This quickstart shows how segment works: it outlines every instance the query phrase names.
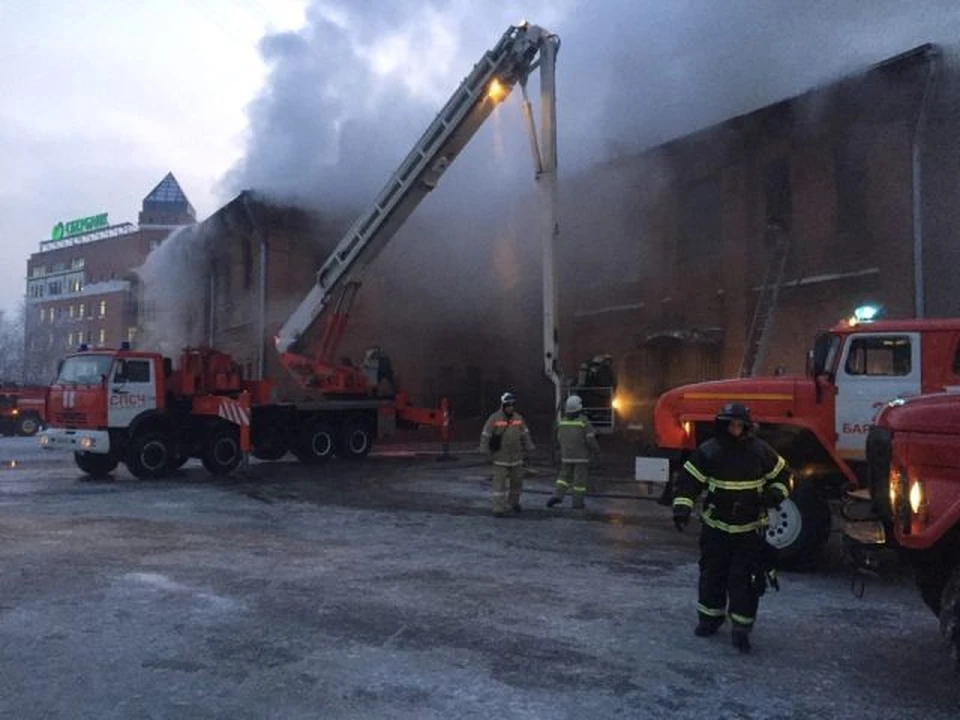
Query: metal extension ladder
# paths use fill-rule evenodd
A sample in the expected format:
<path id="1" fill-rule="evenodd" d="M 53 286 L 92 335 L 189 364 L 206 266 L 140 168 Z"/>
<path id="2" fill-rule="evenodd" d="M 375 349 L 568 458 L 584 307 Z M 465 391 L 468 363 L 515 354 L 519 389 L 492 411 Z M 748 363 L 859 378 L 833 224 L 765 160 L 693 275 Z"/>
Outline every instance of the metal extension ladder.
<path id="1" fill-rule="evenodd" d="M 775 247 L 760 288 L 755 309 L 745 347 L 739 375 L 744 378 L 756 375 L 763 367 L 772 333 L 780 290 L 783 285 L 786 267 L 791 248 L 790 235 L 779 228 L 770 230 L 776 234 Z"/>

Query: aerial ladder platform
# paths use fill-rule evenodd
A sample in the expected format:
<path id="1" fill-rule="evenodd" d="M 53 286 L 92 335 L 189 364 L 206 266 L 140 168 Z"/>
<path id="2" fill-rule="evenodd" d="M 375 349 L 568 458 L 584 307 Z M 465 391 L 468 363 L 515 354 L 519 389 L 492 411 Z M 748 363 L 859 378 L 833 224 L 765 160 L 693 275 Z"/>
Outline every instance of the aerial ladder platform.
<path id="1" fill-rule="evenodd" d="M 431 190 L 488 117 L 503 102 L 518 83 L 523 91 L 523 112 L 529 136 L 537 183 L 541 194 L 544 289 L 543 310 L 544 371 L 555 387 L 555 407 L 560 403 L 562 384 L 558 348 L 555 252 L 558 238 L 555 61 L 560 39 L 537 25 L 524 24 L 508 28 L 495 46 L 481 57 L 375 198 L 348 229 L 317 273 L 315 285 L 277 333 L 275 344 L 285 368 L 304 386 L 341 388 L 356 370 L 334 364 L 336 346 L 343 331 L 352 300 L 365 272 Z M 528 77 L 539 69 L 540 91 L 540 137 L 526 89 Z M 318 323 L 328 306 L 332 306 L 319 349 L 308 347 L 307 334 Z"/>

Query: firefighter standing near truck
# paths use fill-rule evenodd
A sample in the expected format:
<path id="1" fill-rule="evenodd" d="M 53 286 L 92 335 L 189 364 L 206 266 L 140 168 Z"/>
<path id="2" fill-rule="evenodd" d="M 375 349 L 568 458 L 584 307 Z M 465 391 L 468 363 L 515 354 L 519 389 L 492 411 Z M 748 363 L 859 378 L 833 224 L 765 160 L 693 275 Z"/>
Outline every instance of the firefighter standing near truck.
<path id="1" fill-rule="evenodd" d="M 572 508 L 577 509 L 584 509 L 584 497 L 587 491 L 590 458 L 599 454 L 600 450 L 595 431 L 589 420 L 583 413 L 583 403 L 581 397 L 572 394 L 565 402 L 565 416 L 557 425 L 557 440 L 560 446 L 561 468 L 556 484 L 555 494 L 547 501 L 547 507 L 552 507 L 562 502 L 567 491 L 572 489 Z"/>
<path id="2" fill-rule="evenodd" d="M 525 459 L 534 449 L 529 429 L 524 419 L 516 410 L 516 398 L 511 392 L 504 392 L 500 399 L 500 409 L 488 418 L 482 431 L 480 446 L 481 450 L 489 453 L 493 464 L 493 514 L 497 517 L 504 517 L 511 511 L 518 513 L 522 510 L 520 503 Z"/>
<path id="3" fill-rule="evenodd" d="M 750 650 L 749 634 L 752 628 L 769 569 L 766 563 L 768 548 L 764 536 L 767 508 L 777 507 L 789 494 L 790 471 L 785 462 L 769 445 L 755 436 L 749 410 L 742 404 L 732 403 L 724 406 L 715 417 L 715 436 L 703 443 L 683 466 L 673 504 L 673 517 L 677 529 L 682 531 L 689 521 L 694 503 L 702 491 L 706 492 L 701 515 L 699 597 L 697 605 L 699 620 L 695 630 L 696 636 L 705 637 L 717 633 L 728 613 L 731 620 L 733 645 L 742 653 Z"/>

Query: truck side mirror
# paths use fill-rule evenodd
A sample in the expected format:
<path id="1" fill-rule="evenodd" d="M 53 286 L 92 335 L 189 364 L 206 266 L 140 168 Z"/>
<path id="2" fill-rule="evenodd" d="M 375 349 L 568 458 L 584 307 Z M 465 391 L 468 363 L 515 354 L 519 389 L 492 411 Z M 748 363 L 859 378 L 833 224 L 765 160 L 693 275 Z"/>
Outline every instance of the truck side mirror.
<path id="1" fill-rule="evenodd" d="M 57 366 L 56 377 L 59 378 L 64 364 L 64 359 L 63 361 L 62 359 L 58 361 Z"/>
<path id="2" fill-rule="evenodd" d="M 807 352 L 806 363 L 806 376 L 812 379 L 816 377 L 815 356 L 814 350 L 812 349 Z"/>
<path id="3" fill-rule="evenodd" d="M 117 359 L 115 368 L 116 366 L 113 377 L 114 382 L 124 383 L 127 379 L 126 375 L 127 375 L 126 361 L 122 359 Z"/>

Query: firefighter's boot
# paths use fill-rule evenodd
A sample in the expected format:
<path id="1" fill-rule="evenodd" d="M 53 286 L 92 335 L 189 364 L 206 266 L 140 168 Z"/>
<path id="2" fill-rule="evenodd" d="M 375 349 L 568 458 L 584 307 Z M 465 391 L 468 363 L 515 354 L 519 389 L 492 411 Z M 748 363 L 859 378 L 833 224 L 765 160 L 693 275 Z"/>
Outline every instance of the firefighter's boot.
<path id="1" fill-rule="evenodd" d="M 724 621 L 724 618 L 709 618 L 701 617 L 693 633 L 698 637 L 708 637 L 714 635 L 720 628 Z"/>
<path id="2" fill-rule="evenodd" d="M 751 647 L 749 639 L 749 631 L 735 626 L 732 632 L 732 644 L 739 652 L 745 654 L 750 653 Z"/>

